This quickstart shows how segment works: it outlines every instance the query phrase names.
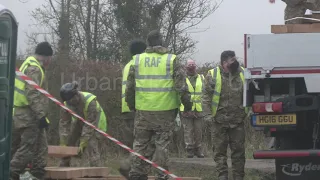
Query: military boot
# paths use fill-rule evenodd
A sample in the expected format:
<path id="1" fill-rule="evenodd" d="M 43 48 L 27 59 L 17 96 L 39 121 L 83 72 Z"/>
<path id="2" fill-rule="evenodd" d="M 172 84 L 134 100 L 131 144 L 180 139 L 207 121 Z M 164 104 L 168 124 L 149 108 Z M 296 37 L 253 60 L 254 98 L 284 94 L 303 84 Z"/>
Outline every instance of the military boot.
<path id="1" fill-rule="evenodd" d="M 202 151 L 200 147 L 199 148 L 195 148 L 197 149 L 195 150 L 194 155 L 198 157 L 199 158 L 204 158 L 204 153 L 203 155 Z"/>
<path id="2" fill-rule="evenodd" d="M 193 158 L 194 156 L 194 150 L 190 148 L 188 148 L 187 151 L 187 158 Z"/>
<path id="3" fill-rule="evenodd" d="M 120 161 L 120 168 L 118 169 L 119 173 L 123 176 L 128 180 L 129 180 L 129 173 L 131 169 L 131 165 L 129 160 L 123 160 L 125 161 Z"/>
<path id="4" fill-rule="evenodd" d="M 168 180 L 169 179 L 168 175 L 164 174 L 157 174 L 155 180 Z"/>

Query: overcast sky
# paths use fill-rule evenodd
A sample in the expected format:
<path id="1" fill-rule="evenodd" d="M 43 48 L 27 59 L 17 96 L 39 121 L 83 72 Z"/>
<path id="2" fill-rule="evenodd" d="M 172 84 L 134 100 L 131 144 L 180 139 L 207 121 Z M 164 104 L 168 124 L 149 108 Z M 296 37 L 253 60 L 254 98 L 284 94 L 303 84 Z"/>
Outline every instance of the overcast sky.
<path id="1" fill-rule="evenodd" d="M 198 26 L 201 29 L 209 28 L 207 31 L 196 34 L 192 34 L 195 40 L 200 41 L 197 45 L 197 52 L 192 56 L 196 61 L 200 63 L 206 62 L 219 61 L 221 52 L 225 50 L 234 50 L 239 57 L 243 57 L 243 34 L 270 34 L 272 24 L 284 24 L 283 18 L 284 14 L 285 3 L 279 0 L 274 4 L 270 4 L 268 0 L 224 0 L 219 9 L 218 9 Z M 30 12 L 37 7 L 41 6 L 44 0 L 20 0 L 24 2 L 28 1 L 28 3 L 22 3 L 18 0 L 0 0 L 0 3 L 10 9 L 15 15 L 19 24 L 18 50 L 22 50 L 26 48 L 26 38 L 25 31 L 28 30 L 29 25 L 33 23 L 31 20 Z"/>

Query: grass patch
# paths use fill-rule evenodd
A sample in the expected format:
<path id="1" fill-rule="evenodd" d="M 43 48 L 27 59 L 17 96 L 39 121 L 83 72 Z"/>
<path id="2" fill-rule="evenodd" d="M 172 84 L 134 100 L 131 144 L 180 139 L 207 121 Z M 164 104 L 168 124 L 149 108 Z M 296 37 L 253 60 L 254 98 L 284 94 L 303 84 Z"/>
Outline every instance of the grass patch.
<path id="1" fill-rule="evenodd" d="M 182 164 L 176 165 L 178 164 L 172 164 L 171 167 L 170 171 L 174 173 L 175 175 L 187 177 L 200 177 L 204 180 L 218 180 L 216 171 L 214 167 L 212 166 L 203 165 L 195 164 Z M 245 180 L 275 180 L 274 173 L 270 172 L 262 171 L 254 169 L 246 169 L 245 171 L 246 175 L 244 179 Z M 232 173 L 230 168 L 229 171 L 229 180 L 232 180 Z"/>

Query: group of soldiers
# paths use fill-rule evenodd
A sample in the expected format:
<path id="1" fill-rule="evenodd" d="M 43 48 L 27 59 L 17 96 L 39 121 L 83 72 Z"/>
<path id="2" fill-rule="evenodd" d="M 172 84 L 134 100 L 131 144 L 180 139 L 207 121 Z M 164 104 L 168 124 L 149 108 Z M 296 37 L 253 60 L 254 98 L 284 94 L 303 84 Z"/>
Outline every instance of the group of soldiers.
<path id="1" fill-rule="evenodd" d="M 237 60 L 235 52 L 228 50 L 221 53 L 220 62 L 218 66 L 208 71 L 206 76 L 197 73 L 195 61 L 189 59 L 184 67 L 175 54 L 170 53 L 164 44 L 162 34 L 155 29 L 148 34 L 146 42 L 139 40 L 133 40 L 129 47 L 132 57 L 123 70 L 122 93 L 122 106 L 123 118 L 128 125 L 128 129 L 134 131 L 133 136 L 127 135 L 129 143 L 133 137 L 133 144 L 129 144 L 134 151 L 155 162 L 162 167 L 168 169 L 168 147 L 171 142 L 177 116 L 181 117 L 184 129 L 187 157 L 192 158 L 196 155 L 199 159 L 204 157 L 201 147 L 203 121 L 210 122 L 213 143 L 214 159 L 217 164 L 218 180 L 228 180 L 227 149 L 230 145 L 231 152 L 233 180 L 244 180 L 245 150 L 245 136 L 244 121 L 249 110 L 243 107 L 243 86 L 244 80 L 243 69 Z M 10 177 L 13 180 L 18 180 L 20 175 L 28 166 L 33 177 L 40 180 L 44 179 L 48 150 L 46 131 L 50 123 L 47 117 L 48 113 L 48 98 L 39 91 L 16 75 L 15 81 Z M 64 109 L 61 109 L 59 126 L 60 132 L 60 146 L 79 146 L 79 154 L 88 152 L 90 166 L 102 166 L 100 159 L 101 134 L 74 117 Z M 77 82 L 63 84 L 60 90 L 60 97 L 66 106 L 85 119 L 103 131 L 107 132 L 107 118 L 95 95 L 91 93 L 78 90 Z M 42 88 L 47 89 L 47 84 L 45 76 L 53 55 L 53 49 L 47 41 L 37 44 L 34 55 L 30 56 L 24 61 L 19 70 L 30 78 Z M 151 165 L 136 156 L 131 156 L 121 163 L 120 173 L 128 179 L 133 180 L 147 180 Z M 317 12 L 320 8 L 320 0 L 283 0 L 287 5 L 285 12 L 285 19 L 304 16 L 306 8 Z M 70 166 L 70 158 L 62 158 L 59 166 Z M 157 180 L 168 179 L 167 175 L 159 171 L 156 176 Z M 300 23 L 300 19 L 285 22 L 287 23 Z"/>
<path id="2" fill-rule="evenodd" d="M 196 62 L 188 59 L 186 66 L 182 64 L 175 54 L 170 53 L 164 44 L 162 35 L 157 29 L 148 34 L 146 42 L 139 40 L 132 41 L 129 49 L 131 53 L 132 58 L 123 69 L 122 108 L 124 119 L 133 133 L 133 144 L 129 144 L 134 151 L 155 162 L 163 168 L 168 169 L 168 147 L 171 142 L 177 116 L 179 114 L 182 120 L 185 134 L 185 141 L 187 152 L 187 157 L 192 158 L 196 156 L 200 158 L 204 157 L 201 147 L 203 122 L 208 120 L 212 125 L 212 130 L 214 146 L 214 158 L 217 164 L 219 180 L 228 180 L 227 153 L 227 148 L 230 144 L 234 179 L 243 180 L 245 159 L 244 144 L 244 119 L 246 115 L 245 110 L 242 106 L 243 72 L 236 57 L 234 51 L 224 51 L 221 55 L 220 65 L 209 71 L 206 76 L 197 73 Z M 44 179 L 48 150 L 46 131 L 50 123 L 47 117 L 49 100 L 46 96 L 16 75 L 14 95 L 13 126 L 10 172 L 11 180 L 18 180 L 20 176 L 28 166 L 33 177 L 40 180 Z M 102 166 L 100 150 L 102 135 L 73 116 L 61 107 L 59 126 L 61 146 L 79 146 L 79 155 L 87 151 L 90 166 Z M 103 131 L 107 132 L 107 118 L 95 95 L 91 93 L 78 90 L 78 82 L 72 82 L 62 85 L 60 91 L 60 97 L 66 106 L 95 126 Z M 37 44 L 34 55 L 29 56 L 18 69 L 44 89 L 48 89 L 45 74 L 53 55 L 52 47 L 47 41 Z M 136 156 L 132 155 L 121 163 L 119 172 L 129 180 L 147 180 L 151 165 Z M 156 180 L 169 179 L 168 175 L 158 171 L 156 175 Z M 60 166 L 70 166 L 70 157 L 61 159 Z"/>
<path id="3" fill-rule="evenodd" d="M 231 151 L 232 167 L 234 180 L 244 180 L 245 150 L 244 144 L 245 140 L 244 121 L 247 115 L 247 109 L 243 107 L 243 86 L 244 80 L 243 69 L 237 60 L 235 52 L 229 50 L 222 52 L 219 65 L 209 71 L 205 76 L 197 72 L 195 60 L 188 60 L 185 65 L 180 62 L 175 54 L 171 54 L 164 44 L 161 33 L 157 31 L 152 31 L 148 34 L 146 43 L 140 40 L 133 41 L 130 47 L 132 58 L 123 70 L 122 103 L 122 111 L 128 122 L 128 126 L 133 127 L 134 135 L 133 150 L 151 160 L 164 168 L 168 169 L 168 147 L 171 142 L 177 116 L 181 117 L 184 130 L 184 139 L 188 158 L 196 157 L 200 158 L 204 157 L 201 146 L 202 142 L 202 129 L 205 121 L 211 124 L 212 135 L 214 147 L 214 160 L 216 161 L 219 180 L 228 180 L 227 149 L 229 144 Z M 131 155 L 122 162 L 119 171 L 126 179 L 134 180 L 146 180 L 151 166 L 138 157 Z M 165 180 L 169 177 L 161 171 L 157 171 L 156 180 Z"/>
<path id="4" fill-rule="evenodd" d="M 26 169 L 30 169 L 30 173 L 33 179 L 43 180 L 45 175 L 45 168 L 47 164 L 48 150 L 48 146 L 46 132 L 49 126 L 50 122 L 48 118 L 48 98 L 34 87 L 26 82 L 20 77 L 16 75 L 15 84 L 13 114 L 12 137 L 10 172 L 10 180 L 19 180 L 20 175 L 24 173 Z M 89 157 L 89 165 L 97 167 L 102 165 L 100 159 L 100 152 L 101 140 L 103 136 L 89 126 L 85 125 L 82 121 L 78 120 L 64 109 L 61 109 L 59 126 L 60 134 L 60 146 L 77 146 L 79 141 L 79 155 L 86 153 Z M 77 82 L 63 84 L 60 90 L 60 97 L 67 107 L 106 133 L 107 127 L 107 118 L 95 95 L 91 93 L 79 91 Z M 43 89 L 47 89 L 47 84 L 45 76 L 48 67 L 51 61 L 53 54 L 53 50 L 51 46 L 48 42 L 42 42 L 37 45 L 34 55 L 28 57 L 22 64 L 19 69 L 23 73 L 30 78 Z M 60 166 L 70 166 L 70 157 L 61 158 Z"/>

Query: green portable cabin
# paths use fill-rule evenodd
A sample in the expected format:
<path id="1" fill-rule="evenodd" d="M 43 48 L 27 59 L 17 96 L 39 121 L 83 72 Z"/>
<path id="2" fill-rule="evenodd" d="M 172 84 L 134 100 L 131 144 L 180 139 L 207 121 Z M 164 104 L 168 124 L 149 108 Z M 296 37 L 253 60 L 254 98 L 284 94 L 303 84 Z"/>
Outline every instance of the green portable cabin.
<path id="1" fill-rule="evenodd" d="M 18 29 L 17 22 L 11 11 L 10 11 L 0 4 L 0 180 L 9 180 L 9 173 L 11 154 L 10 156 L 11 140 L 12 115 L 14 90 L 15 70 L 16 53 L 17 45 L 17 33 Z"/>

